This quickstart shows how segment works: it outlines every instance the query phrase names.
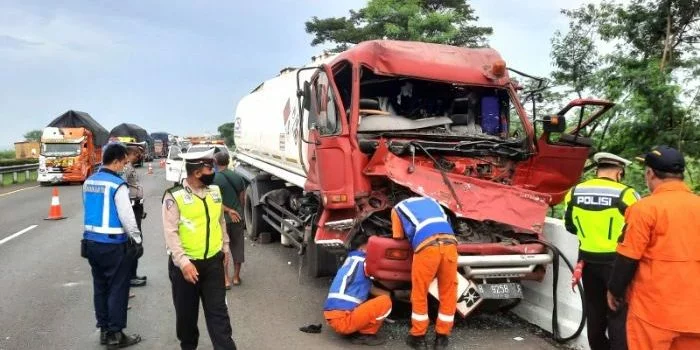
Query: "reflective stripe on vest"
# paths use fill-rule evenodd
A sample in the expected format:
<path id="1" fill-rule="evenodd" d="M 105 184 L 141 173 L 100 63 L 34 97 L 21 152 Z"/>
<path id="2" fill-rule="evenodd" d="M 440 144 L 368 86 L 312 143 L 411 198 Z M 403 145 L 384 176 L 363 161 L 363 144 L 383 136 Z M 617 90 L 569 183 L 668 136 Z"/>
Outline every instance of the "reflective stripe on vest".
<path id="1" fill-rule="evenodd" d="M 337 310 L 353 310 L 368 298 L 371 287 L 371 281 L 365 274 L 364 263 L 365 265 L 365 256 L 364 252 L 358 251 L 351 251 L 348 256 L 338 271 L 331 285 L 327 299 L 324 305 L 324 311 Z"/>
<path id="2" fill-rule="evenodd" d="M 211 257 L 218 253 L 222 248 L 222 228 L 220 224 L 220 217 L 222 209 L 222 202 L 220 192 L 218 186 L 212 185 L 207 189 L 205 198 L 202 199 L 183 188 L 170 192 L 177 203 L 180 214 L 180 218 L 178 227 L 180 240 L 186 256 L 192 259 L 206 259 Z"/>
<path id="3" fill-rule="evenodd" d="M 397 212 L 401 220 L 405 235 L 411 243 L 414 250 L 418 248 L 422 242 L 435 235 L 442 234 L 454 234 L 453 230 L 443 209 L 433 198 L 421 197 L 415 198 L 410 198 L 400 202 L 396 206 Z"/>
<path id="4" fill-rule="evenodd" d="M 573 222 L 576 226 L 581 251 L 595 253 L 610 253 L 615 252 L 624 224 L 624 212 L 627 206 L 624 202 L 623 197 L 629 188 L 623 184 L 604 179 L 591 179 L 576 186 L 571 194 L 572 216 Z"/>
<path id="5" fill-rule="evenodd" d="M 124 184 L 124 180 L 106 171 L 100 171 L 88 178 L 83 184 L 84 222 L 84 238 L 104 243 L 122 243 L 128 240 L 119 217 L 114 199 L 117 189 Z M 111 238 L 107 235 L 113 235 Z"/>

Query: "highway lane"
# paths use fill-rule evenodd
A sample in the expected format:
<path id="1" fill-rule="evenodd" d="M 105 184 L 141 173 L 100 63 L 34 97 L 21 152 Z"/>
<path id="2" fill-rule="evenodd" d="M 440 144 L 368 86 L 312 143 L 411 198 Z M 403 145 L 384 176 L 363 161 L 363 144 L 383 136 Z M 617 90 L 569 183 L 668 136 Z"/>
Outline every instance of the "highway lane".
<path id="1" fill-rule="evenodd" d="M 0 245 L 0 349 L 100 349 L 93 313 L 91 276 L 87 262 L 79 256 L 79 241 L 81 237 L 82 209 L 79 186 L 59 186 L 61 204 L 66 220 L 45 221 L 51 198 L 51 187 L 38 187 L 0 196 L 1 227 L 0 240 L 32 225 L 38 225 L 29 231 Z M 240 349 L 361 349 L 347 343 L 324 326 L 322 334 L 307 334 L 297 330 L 303 325 L 322 322 L 322 306 L 330 279 L 298 278 L 298 260 L 295 250 L 277 245 L 258 245 L 247 242 L 242 285 L 227 292 L 235 339 Z M 167 271 L 160 212 L 160 200 L 163 192 L 169 185 L 164 179 L 163 170 L 154 162 L 155 175 L 148 175 L 141 169 L 145 190 L 145 203 L 148 216 L 143 222 L 145 252 L 140 264 L 140 273 L 148 276 L 148 286 L 132 289 L 137 296 L 131 299 L 127 332 L 139 332 L 145 340 L 133 349 L 178 349 L 174 326 L 174 314 Z M 523 349 L 553 349 L 552 345 L 524 324 L 510 317 L 481 316 L 457 323 L 452 348 L 492 349 L 513 346 Z M 393 324 L 387 324 L 383 331 L 391 340 L 381 349 L 402 349 L 404 337 L 408 330 L 408 320 L 402 319 Z M 200 349 L 211 349 L 203 318 L 200 314 Z"/>

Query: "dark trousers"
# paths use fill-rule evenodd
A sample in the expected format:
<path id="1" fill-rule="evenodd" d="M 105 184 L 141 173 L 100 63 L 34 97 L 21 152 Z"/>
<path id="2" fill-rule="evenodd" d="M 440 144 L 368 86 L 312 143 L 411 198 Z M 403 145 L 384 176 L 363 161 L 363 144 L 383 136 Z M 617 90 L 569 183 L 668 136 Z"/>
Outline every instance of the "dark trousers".
<path id="1" fill-rule="evenodd" d="M 627 304 L 616 312 L 611 311 L 607 304 L 607 284 L 610 277 L 612 268 L 611 264 L 587 262 L 584 267 L 582 277 L 586 300 L 587 318 L 587 332 L 588 340 L 591 350 L 627 350 L 626 331 Z M 605 335 L 607 330 L 608 336 Z"/>
<path id="2" fill-rule="evenodd" d="M 114 333 L 126 328 L 129 285 L 131 267 L 133 263 L 133 259 L 128 258 L 126 254 L 126 244 L 110 244 L 87 241 L 86 246 L 87 259 L 92 269 L 94 296 L 94 304 L 98 327 Z"/>
<path id="3" fill-rule="evenodd" d="M 143 204 L 136 202 L 132 207 L 135 217 L 137 225 L 140 231 L 141 231 L 141 224 L 143 216 L 144 210 Z M 136 259 L 133 264 L 131 271 L 130 279 L 132 279 L 136 277 L 137 276 L 138 260 L 139 259 Z M 142 234 L 141 236 L 143 240 L 144 235 Z"/>
<path id="4" fill-rule="evenodd" d="M 209 335 L 215 350 L 236 350 L 236 345 L 232 338 L 232 329 L 225 299 L 226 295 L 223 264 L 224 254 L 220 252 L 209 259 L 192 261 L 199 274 L 197 284 L 192 284 L 186 281 L 180 269 L 169 259 L 168 269 L 172 287 L 172 293 L 176 314 L 176 331 L 182 350 L 196 349 L 198 344 L 199 332 L 197 325 L 199 312 L 199 304 L 201 299 Z"/>

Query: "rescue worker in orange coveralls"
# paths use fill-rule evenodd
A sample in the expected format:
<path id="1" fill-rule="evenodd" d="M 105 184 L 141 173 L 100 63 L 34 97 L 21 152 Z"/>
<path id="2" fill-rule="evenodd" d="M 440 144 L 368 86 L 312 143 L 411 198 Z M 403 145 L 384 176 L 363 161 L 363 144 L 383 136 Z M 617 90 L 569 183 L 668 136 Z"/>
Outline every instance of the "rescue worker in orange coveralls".
<path id="1" fill-rule="evenodd" d="M 456 279 L 457 269 L 457 242 L 451 225 L 446 214 L 438 202 L 430 198 L 424 197 L 414 197 L 400 201 L 391 211 L 393 238 L 398 239 L 407 238 L 414 251 L 412 266 L 412 289 L 411 293 L 412 313 L 411 320 L 412 326 L 406 342 L 412 349 L 427 349 L 425 337 L 429 324 L 428 307 L 427 301 L 429 285 L 437 277 L 440 304 L 435 329 L 436 333 L 435 344 L 435 349 L 446 349 L 449 342 L 448 338 L 453 327 L 456 304 L 457 283 Z"/>
<path id="2" fill-rule="evenodd" d="M 336 274 L 330 288 L 328 296 L 324 306 L 324 317 L 330 326 L 338 333 L 350 336 L 351 343 L 374 346 L 384 344 L 386 340 L 377 334 L 385 318 L 389 316 L 392 308 L 391 298 L 386 295 L 380 295 L 372 299 L 367 300 L 372 289 L 372 282 L 366 274 L 365 269 L 365 262 L 367 237 L 363 234 L 359 234 L 352 242 L 351 250 L 344 262 Z"/>
<path id="3" fill-rule="evenodd" d="M 608 286 L 608 304 L 611 309 L 616 310 L 625 298 L 628 302 L 627 339 L 629 348 L 635 350 L 700 349 L 700 269 L 700 196 L 694 195 L 684 182 L 685 160 L 679 151 L 666 146 L 658 146 L 644 156 L 646 182 L 652 194 L 629 207 L 625 216 L 626 226 L 617 249 L 617 255 Z"/>

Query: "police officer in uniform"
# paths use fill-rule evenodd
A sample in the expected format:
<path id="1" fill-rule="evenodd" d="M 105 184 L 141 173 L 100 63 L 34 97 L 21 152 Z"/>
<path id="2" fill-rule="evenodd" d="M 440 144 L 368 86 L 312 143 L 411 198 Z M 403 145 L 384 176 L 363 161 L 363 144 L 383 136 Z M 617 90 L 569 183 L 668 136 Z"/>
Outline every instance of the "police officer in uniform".
<path id="1" fill-rule="evenodd" d="M 408 239 L 414 251 L 411 274 L 412 284 L 411 296 L 412 312 L 410 333 L 405 342 L 413 349 L 428 349 L 425 337 L 429 324 L 428 307 L 427 301 L 429 285 L 436 277 L 439 291 L 439 304 L 438 315 L 435 328 L 436 336 L 434 343 L 434 349 L 446 349 L 449 343 L 448 338 L 453 327 L 456 308 L 457 280 L 457 242 L 451 225 L 446 214 L 439 203 L 432 198 L 424 197 L 414 197 L 400 201 L 392 210 L 391 214 L 393 239 Z"/>
<path id="2" fill-rule="evenodd" d="M 565 198 L 565 226 L 569 232 L 578 236 L 579 242 L 579 259 L 584 264 L 582 276 L 586 299 L 587 319 L 587 332 L 589 344 L 592 350 L 627 349 L 625 326 L 626 310 L 622 308 L 615 312 L 608 308 L 606 298 L 608 281 L 610 277 L 618 241 L 625 223 L 624 216 L 626 209 L 640 198 L 636 190 L 619 182 L 624 178 L 625 167 L 632 162 L 610 153 L 601 152 L 594 155 L 594 161 L 597 167 L 596 178 L 579 183 L 568 192 Z"/>
<path id="3" fill-rule="evenodd" d="M 199 334 L 197 325 L 200 299 L 203 304 L 204 313 L 210 338 L 215 350 L 231 350 L 236 348 L 232 335 L 232 330 L 226 302 L 224 256 L 229 254 L 229 240 L 226 232 L 221 193 L 218 186 L 212 185 L 214 179 L 213 162 L 214 149 L 202 152 L 182 153 L 182 157 L 185 162 L 187 177 L 181 184 L 167 190 L 164 195 L 162 209 L 165 240 L 169 255 L 168 267 L 176 316 L 176 331 L 182 350 L 197 349 Z"/>
<path id="4" fill-rule="evenodd" d="M 94 293 L 94 303 L 97 325 L 101 329 L 100 342 L 109 349 L 123 348 L 138 343 L 141 339 L 139 335 L 128 336 L 121 331 L 126 327 L 129 286 L 133 264 L 143 251 L 141 246 L 142 238 L 132 209 L 126 182 L 117 174 L 122 171 L 127 162 L 127 149 L 121 143 L 114 143 L 105 147 L 103 155 L 103 167 L 85 181 L 83 186 L 84 228 L 81 255 L 87 258 L 92 270 Z"/>

